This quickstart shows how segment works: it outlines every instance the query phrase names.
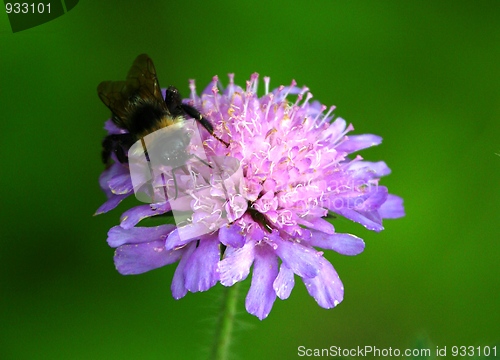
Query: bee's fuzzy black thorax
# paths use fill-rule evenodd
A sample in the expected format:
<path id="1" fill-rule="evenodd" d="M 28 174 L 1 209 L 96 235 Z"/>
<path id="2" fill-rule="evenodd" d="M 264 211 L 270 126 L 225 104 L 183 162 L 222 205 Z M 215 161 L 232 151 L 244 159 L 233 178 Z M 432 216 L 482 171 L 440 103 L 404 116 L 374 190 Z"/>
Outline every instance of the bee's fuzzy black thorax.
<path id="1" fill-rule="evenodd" d="M 130 118 L 127 122 L 129 132 L 136 134 L 140 137 L 144 136 L 160 128 L 159 124 L 165 122 L 165 118 L 171 118 L 167 112 L 156 101 L 152 101 L 149 99 L 138 98 L 131 107 L 134 109 L 130 113 Z M 173 118 L 171 122 L 173 124 Z"/>

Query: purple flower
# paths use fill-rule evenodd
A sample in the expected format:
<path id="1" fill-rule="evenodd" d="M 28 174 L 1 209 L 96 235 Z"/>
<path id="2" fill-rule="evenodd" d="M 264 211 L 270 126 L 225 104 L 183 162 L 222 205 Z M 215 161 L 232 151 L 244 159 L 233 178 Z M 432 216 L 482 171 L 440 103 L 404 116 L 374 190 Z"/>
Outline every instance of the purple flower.
<path id="1" fill-rule="evenodd" d="M 354 129 L 341 118 L 332 119 L 333 106 L 325 113 L 326 107 L 314 101 L 307 88 L 298 88 L 295 83 L 269 91 L 269 78 L 264 77 L 265 95 L 259 98 L 257 94 L 258 75 L 254 73 L 244 89 L 234 84 L 233 75 L 229 75 L 229 85 L 222 90 L 217 78 L 198 96 L 191 80 L 191 97 L 185 101 L 200 110 L 214 125 L 216 135 L 231 144 L 228 148 L 206 132 L 201 132 L 205 153 L 214 158 L 232 157 L 240 161 L 240 175 L 232 177 L 223 194 L 219 188 L 209 187 L 193 195 L 189 205 L 192 216 L 184 229 L 170 225 L 151 227 L 137 227 L 140 220 L 175 210 L 175 202 L 163 202 L 134 207 L 123 214 L 120 225 L 112 228 L 108 234 L 108 244 L 115 249 L 115 266 L 121 274 L 138 274 L 179 261 L 171 286 L 173 297 L 179 299 L 189 292 L 206 291 L 218 282 L 227 287 L 245 279 L 252 269 L 251 286 L 246 298 L 246 310 L 261 319 L 268 317 L 276 297 L 287 299 L 295 284 L 295 274 L 301 278 L 310 294 L 322 308 L 333 308 L 343 300 L 344 287 L 335 269 L 323 256 L 323 249 L 332 250 L 345 255 L 357 255 L 365 249 L 363 240 L 353 235 L 336 232 L 334 226 L 324 218 L 329 214 L 337 214 L 359 223 L 370 230 L 382 231 L 382 218 L 396 218 L 404 216 L 402 198 L 389 194 L 386 187 L 379 185 L 379 179 L 391 172 L 384 162 L 369 162 L 350 154 L 381 143 L 381 137 L 374 135 L 346 135 Z M 128 166 L 116 162 L 100 176 L 100 184 L 109 199 L 96 212 L 103 213 L 113 209 L 124 198 L 134 192 Z M 121 132 L 108 121 L 105 126 L 109 133 Z M 190 179 L 180 177 L 176 186 L 186 187 Z M 288 96 L 296 98 L 292 103 Z"/>

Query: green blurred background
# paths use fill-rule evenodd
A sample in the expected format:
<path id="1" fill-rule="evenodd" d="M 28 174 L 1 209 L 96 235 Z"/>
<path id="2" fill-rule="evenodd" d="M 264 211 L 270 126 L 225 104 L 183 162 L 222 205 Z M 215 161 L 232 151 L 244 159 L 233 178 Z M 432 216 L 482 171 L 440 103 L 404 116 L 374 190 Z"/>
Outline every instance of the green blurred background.
<path id="1" fill-rule="evenodd" d="M 239 317 L 231 359 L 296 359 L 298 345 L 310 348 L 371 346 L 401 348 L 413 347 L 420 338 L 433 348 L 456 345 L 494 345 L 500 340 L 499 202 L 500 168 L 500 1 L 312 1 L 304 2 L 171 1 L 145 2 L 131 1 L 81 2 L 69 13 L 46 24 L 13 34 L 6 15 L 0 15 L 1 160 L 0 335 L 0 359 L 202 359 L 210 345 L 221 292 L 220 284 L 206 293 L 189 294 L 178 302 L 171 297 L 170 286 L 175 264 L 140 276 L 121 277 L 114 269 L 111 250 L 105 242 L 108 229 L 118 223 L 120 214 L 135 203 L 132 198 L 107 215 L 91 216 L 106 198 L 98 186 L 103 121 L 110 115 L 96 95 L 96 86 L 102 80 L 123 80 L 134 58 L 145 51 L 154 59 L 161 85 L 175 84 L 187 97 L 188 79 L 195 78 L 200 91 L 217 73 L 225 84 L 227 72 L 236 72 L 236 82 L 243 85 L 253 71 L 271 77 L 271 88 L 295 79 L 300 86 L 307 85 L 321 103 L 338 106 L 336 113 L 354 124 L 357 133 L 376 133 L 385 139 L 381 146 L 361 152 L 367 160 L 385 160 L 394 172 L 381 182 L 405 200 L 406 218 L 386 221 L 386 231 L 376 234 L 346 220 L 334 220 L 338 231 L 357 234 L 366 240 L 365 253 L 353 258 L 326 252 L 345 284 L 345 300 L 336 310 L 320 309 L 299 280 L 287 301 L 277 300 L 269 317 L 262 322 L 244 312 L 244 296 L 238 301 Z"/>

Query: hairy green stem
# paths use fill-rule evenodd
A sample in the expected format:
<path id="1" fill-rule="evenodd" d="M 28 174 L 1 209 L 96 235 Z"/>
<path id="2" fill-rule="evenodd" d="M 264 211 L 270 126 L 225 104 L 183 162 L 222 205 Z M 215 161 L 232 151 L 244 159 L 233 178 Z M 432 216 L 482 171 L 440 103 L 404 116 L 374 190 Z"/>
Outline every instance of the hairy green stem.
<path id="1" fill-rule="evenodd" d="M 217 322 L 214 343 L 212 350 L 211 357 L 212 360 L 226 360 L 230 358 L 229 354 L 229 350 L 236 311 L 236 306 L 238 295 L 238 291 L 239 283 L 235 283 L 234 285 L 223 289 L 224 293 L 218 319 Z"/>

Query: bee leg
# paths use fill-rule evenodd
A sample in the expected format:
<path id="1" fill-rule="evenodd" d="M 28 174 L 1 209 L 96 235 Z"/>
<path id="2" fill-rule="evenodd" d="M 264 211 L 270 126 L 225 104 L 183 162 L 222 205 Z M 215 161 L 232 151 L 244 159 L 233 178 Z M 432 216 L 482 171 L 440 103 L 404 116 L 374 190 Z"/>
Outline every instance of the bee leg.
<path id="1" fill-rule="evenodd" d="M 212 124 L 195 108 L 187 104 L 182 103 L 182 99 L 178 89 L 170 85 L 166 90 L 165 103 L 171 115 L 175 117 L 185 114 L 193 118 L 199 122 L 212 136 L 222 143 L 227 147 L 229 147 L 229 144 L 218 137 L 214 134 L 214 130 Z"/>
<path id="2" fill-rule="evenodd" d="M 229 143 L 226 142 L 218 137 L 214 134 L 214 130 L 212 124 L 205 118 L 203 116 L 196 108 L 187 104 L 181 104 L 181 108 L 185 113 L 199 122 L 212 136 L 227 147 L 229 147 Z"/>
<path id="3" fill-rule="evenodd" d="M 174 200 L 176 200 L 178 196 L 178 188 L 176 179 L 174 170 L 176 169 L 172 169 L 172 174 L 174 182 L 175 189 L 175 193 Z"/>
<path id="4" fill-rule="evenodd" d="M 102 143 L 103 148 L 102 153 L 102 160 L 104 164 L 108 164 L 110 158 L 111 152 L 114 152 L 117 158 L 120 163 L 127 163 L 128 159 L 124 148 L 128 149 L 132 145 L 134 141 L 134 136 L 128 132 L 124 134 L 112 134 L 105 137 Z"/>
<path id="5" fill-rule="evenodd" d="M 166 201 L 168 200 L 167 185 L 167 181 L 165 179 L 164 173 L 161 174 L 163 185 L 163 191 L 164 199 L 161 200 Z"/>
<path id="6" fill-rule="evenodd" d="M 191 154 L 190 158 L 194 157 L 196 158 L 205 165 L 209 167 L 209 168 L 213 168 L 210 164 L 202 159 L 196 155 L 195 154 Z"/>

